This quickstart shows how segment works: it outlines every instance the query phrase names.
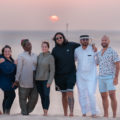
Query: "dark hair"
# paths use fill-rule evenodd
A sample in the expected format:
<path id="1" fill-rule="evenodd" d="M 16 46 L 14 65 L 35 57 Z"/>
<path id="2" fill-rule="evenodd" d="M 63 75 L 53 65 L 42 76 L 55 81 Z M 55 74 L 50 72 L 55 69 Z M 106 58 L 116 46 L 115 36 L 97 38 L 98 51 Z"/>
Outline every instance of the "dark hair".
<path id="1" fill-rule="evenodd" d="M 3 57 L 4 55 L 5 48 L 9 48 L 11 51 L 11 47 L 9 45 L 5 45 L 2 49 L 2 53 Z"/>
<path id="2" fill-rule="evenodd" d="M 48 48 L 50 47 L 49 42 L 45 41 L 43 41 L 42 44 L 46 44 Z"/>
<path id="3" fill-rule="evenodd" d="M 57 45 L 56 41 L 56 37 L 57 35 L 61 35 L 62 36 L 64 41 L 63 44 L 66 44 L 68 41 L 65 36 L 62 32 L 58 32 L 54 35 L 53 40 Z"/>
<path id="4" fill-rule="evenodd" d="M 11 51 L 11 47 L 9 45 L 5 45 L 2 49 L 2 56 L 4 56 L 4 52 L 6 48 L 9 48 Z M 13 62 L 14 61 L 11 55 L 10 58 Z"/>

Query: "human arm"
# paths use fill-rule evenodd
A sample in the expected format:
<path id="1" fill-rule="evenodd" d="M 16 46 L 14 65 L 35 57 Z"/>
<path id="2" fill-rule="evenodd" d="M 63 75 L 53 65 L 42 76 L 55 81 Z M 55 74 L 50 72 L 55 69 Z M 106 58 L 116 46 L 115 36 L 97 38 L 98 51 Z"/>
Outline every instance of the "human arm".
<path id="1" fill-rule="evenodd" d="M 21 55 L 19 56 L 18 57 L 17 70 L 16 72 L 15 81 L 13 84 L 13 88 L 15 86 L 17 86 L 19 85 L 19 81 L 21 74 L 23 66 L 23 57 Z"/>
<path id="2" fill-rule="evenodd" d="M 120 62 L 116 62 L 115 64 L 116 68 L 114 80 L 114 85 L 117 85 L 118 83 L 118 79 L 120 68 Z"/>
<path id="3" fill-rule="evenodd" d="M 50 68 L 50 73 L 49 78 L 47 83 L 47 87 L 51 87 L 49 86 L 51 85 L 54 78 L 55 70 L 55 63 L 54 58 L 51 54 L 50 59 L 50 66 L 49 64 Z"/>

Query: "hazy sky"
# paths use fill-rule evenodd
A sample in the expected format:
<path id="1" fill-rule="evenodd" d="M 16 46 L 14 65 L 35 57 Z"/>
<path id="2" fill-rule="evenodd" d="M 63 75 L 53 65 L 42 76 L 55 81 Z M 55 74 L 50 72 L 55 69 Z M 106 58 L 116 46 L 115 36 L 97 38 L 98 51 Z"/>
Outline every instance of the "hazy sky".
<path id="1" fill-rule="evenodd" d="M 66 26 L 66 23 L 69 23 L 69 29 L 73 30 L 84 29 L 106 30 L 120 30 L 120 0 L 0 0 L 0 30 L 57 30 L 65 30 Z M 52 15 L 57 15 L 60 19 L 56 22 L 51 22 L 48 17 Z"/>

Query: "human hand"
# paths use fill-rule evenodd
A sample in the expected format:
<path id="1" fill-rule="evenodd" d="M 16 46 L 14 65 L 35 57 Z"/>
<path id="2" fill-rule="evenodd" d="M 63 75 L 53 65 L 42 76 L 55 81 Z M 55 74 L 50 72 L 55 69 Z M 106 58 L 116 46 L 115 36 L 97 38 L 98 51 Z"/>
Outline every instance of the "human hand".
<path id="1" fill-rule="evenodd" d="M 4 58 L 0 58 L 0 63 L 6 62 L 5 61 L 5 59 Z"/>
<path id="2" fill-rule="evenodd" d="M 14 63 L 15 64 L 17 65 L 18 64 L 18 60 L 15 60 Z"/>
<path id="3" fill-rule="evenodd" d="M 92 43 L 92 47 L 95 53 L 96 51 L 97 53 L 97 48 L 94 43 L 93 45 Z"/>
<path id="4" fill-rule="evenodd" d="M 118 83 L 118 77 L 115 77 L 113 83 L 115 85 L 119 84 Z"/>
<path id="5" fill-rule="evenodd" d="M 13 89 L 14 87 L 19 85 L 19 82 L 17 81 L 15 81 L 12 86 Z"/>
<path id="6" fill-rule="evenodd" d="M 51 87 L 50 86 L 50 84 L 47 84 L 47 88 Z"/>

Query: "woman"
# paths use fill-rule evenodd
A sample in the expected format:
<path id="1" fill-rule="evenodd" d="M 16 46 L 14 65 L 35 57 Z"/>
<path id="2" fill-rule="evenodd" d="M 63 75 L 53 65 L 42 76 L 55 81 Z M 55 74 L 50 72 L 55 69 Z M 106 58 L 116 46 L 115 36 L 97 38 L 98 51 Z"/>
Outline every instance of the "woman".
<path id="1" fill-rule="evenodd" d="M 29 113 L 31 113 L 35 107 L 36 104 L 38 99 L 38 94 L 34 83 L 33 74 L 34 70 L 35 72 L 37 61 L 37 56 L 33 53 L 32 52 L 32 46 L 31 42 L 27 39 L 25 39 L 21 41 L 21 46 L 22 46 L 24 50 L 25 51 L 21 53 L 18 57 L 17 71 L 16 75 L 16 79 L 13 86 L 17 86 L 19 82 L 19 101 L 21 110 L 21 114 L 24 115 L 29 115 Z"/>
<path id="2" fill-rule="evenodd" d="M 47 116 L 48 111 L 50 102 L 50 96 L 49 98 L 50 91 L 50 87 L 54 77 L 55 67 L 54 63 L 54 59 L 52 55 L 50 54 L 49 49 L 49 43 L 45 41 L 43 42 L 42 43 L 42 53 L 40 53 L 40 56 L 39 54 L 37 62 L 36 75 L 36 84 L 38 92 L 40 94 L 43 110 L 44 112 L 44 116 Z"/>
<path id="3" fill-rule="evenodd" d="M 0 88 L 3 90 L 4 94 L 4 98 L 2 106 L 3 108 L 3 113 L 5 114 L 9 114 L 11 109 L 11 107 L 15 98 L 16 94 L 15 96 L 15 88 L 17 87 L 12 87 L 13 84 L 15 80 L 16 69 L 16 65 L 11 55 L 11 47 L 7 45 L 2 49 L 2 55 L 0 55 Z"/>

